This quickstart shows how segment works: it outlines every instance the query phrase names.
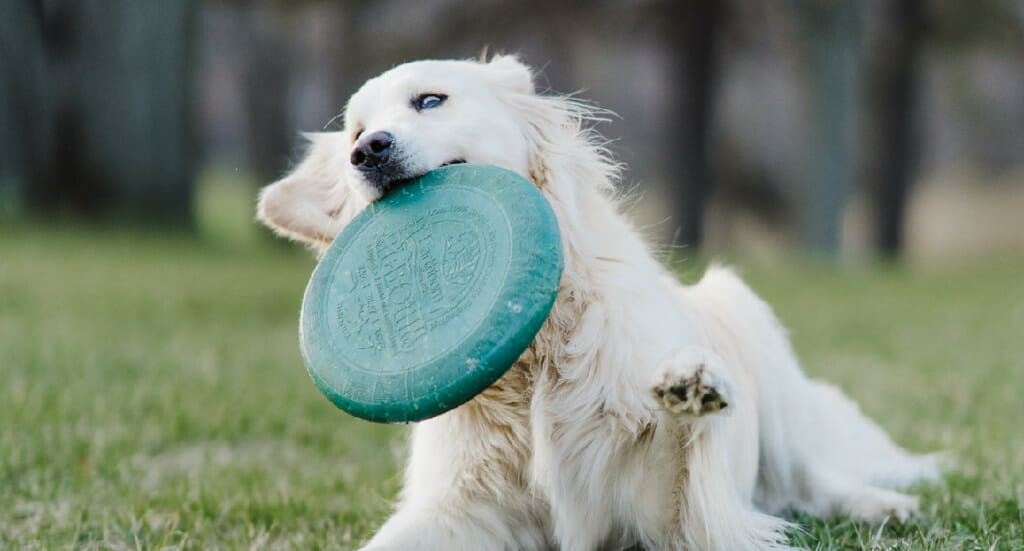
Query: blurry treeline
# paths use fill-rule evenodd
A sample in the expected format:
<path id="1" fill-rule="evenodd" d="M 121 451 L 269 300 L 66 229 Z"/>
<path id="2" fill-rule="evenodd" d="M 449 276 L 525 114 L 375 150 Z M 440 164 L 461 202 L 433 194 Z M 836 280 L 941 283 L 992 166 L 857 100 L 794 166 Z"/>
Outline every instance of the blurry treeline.
<path id="1" fill-rule="evenodd" d="M 966 173 L 973 186 L 1005 186 L 1007 195 L 1024 186 L 1024 8 L 1020 0 L 730 0 L 624 0 L 543 2 L 535 0 L 255 1 L 197 0 L 4 0 L 0 5 L 0 213 L 21 210 L 95 217 L 125 212 L 190 225 L 196 175 L 200 166 L 241 167 L 257 186 L 279 177 L 303 151 L 299 131 L 335 130 L 346 99 L 367 78 L 405 60 L 478 57 L 482 51 L 516 53 L 541 71 L 540 86 L 559 92 L 577 92 L 620 115 L 601 128 L 628 169 L 626 185 L 635 185 L 655 235 L 679 245 L 722 244 L 770 236 L 820 252 L 836 252 L 852 232 L 861 236 L 862 246 L 884 255 L 898 255 L 904 246 L 908 201 L 916 186 Z"/>

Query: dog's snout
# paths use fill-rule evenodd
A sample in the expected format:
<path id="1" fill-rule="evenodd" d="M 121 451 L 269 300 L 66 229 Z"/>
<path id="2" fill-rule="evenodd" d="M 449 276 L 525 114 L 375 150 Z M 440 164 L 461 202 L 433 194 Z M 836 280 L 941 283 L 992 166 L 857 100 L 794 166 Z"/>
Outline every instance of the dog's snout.
<path id="1" fill-rule="evenodd" d="M 376 170 L 389 161 L 395 136 L 385 131 L 378 131 L 371 134 L 361 137 L 355 145 L 350 158 L 350 163 L 361 170 Z"/>

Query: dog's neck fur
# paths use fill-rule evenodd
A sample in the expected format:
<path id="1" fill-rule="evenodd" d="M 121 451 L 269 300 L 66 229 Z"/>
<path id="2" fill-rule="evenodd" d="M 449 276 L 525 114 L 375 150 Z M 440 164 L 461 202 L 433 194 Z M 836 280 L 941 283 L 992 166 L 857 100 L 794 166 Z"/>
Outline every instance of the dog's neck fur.
<path id="1" fill-rule="evenodd" d="M 651 420 L 636 416 L 649 408 L 635 407 L 621 397 L 643 395 L 632 378 L 612 381 L 593 372 L 598 366 L 619 363 L 624 366 L 635 354 L 628 348 L 633 341 L 620 336 L 629 333 L 631 298 L 644 289 L 624 288 L 625 282 L 642 282 L 641 274 L 665 274 L 664 270 L 618 209 L 612 194 L 618 168 L 595 143 L 595 137 L 580 126 L 564 106 L 555 103 L 560 115 L 571 119 L 560 127 L 565 133 L 555 136 L 533 136 L 530 141 L 538 146 L 531 154 L 529 176 L 546 197 L 558 220 L 564 260 L 564 269 L 557 299 L 548 319 L 536 337 L 523 367 L 532 372 L 532 380 L 543 388 L 571 395 L 572 387 L 592 395 L 578 397 L 580 406 L 593 410 L 594 415 L 619 417 L 628 432 L 639 433 Z M 605 385 L 586 384 L 598 380 L 606 381 Z M 624 410 L 609 404 L 628 404 Z"/>
<path id="2" fill-rule="evenodd" d="M 505 377 L 469 404 L 469 409 L 511 408 L 518 411 L 505 419 L 527 424 L 532 395 L 538 382 L 547 388 L 570 386 L 595 378 L 589 371 L 600 365 L 598 355 L 614 355 L 626 362 L 633 354 L 624 348 L 630 341 L 610 336 L 624 330 L 618 326 L 626 323 L 630 297 L 641 289 L 620 289 L 624 282 L 637 281 L 638 277 L 623 277 L 622 272 L 657 273 L 663 271 L 646 246 L 619 211 L 612 195 L 617 167 L 593 141 L 593 137 L 575 123 L 561 125 L 564 135 L 535 135 L 529 140 L 539 146 L 531 153 L 529 177 L 542 192 L 553 210 L 559 225 L 564 267 L 557 298 L 547 320 L 527 351 Z M 643 408 L 634 408 L 629 411 L 610 411 L 603 408 L 601 396 L 593 396 L 586 399 L 597 414 L 620 414 L 631 432 L 641 431 L 649 419 L 634 418 Z M 627 393 L 625 388 L 597 388 L 593 385 L 579 384 L 580 388 L 594 389 L 612 396 Z M 544 105 L 558 112 L 549 116 L 567 116 L 563 106 L 552 102 Z M 513 405 L 504 399 L 513 385 L 518 398 Z M 533 96 L 546 102 L 553 99 Z M 537 125 L 548 129 L 553 125 Z"/>

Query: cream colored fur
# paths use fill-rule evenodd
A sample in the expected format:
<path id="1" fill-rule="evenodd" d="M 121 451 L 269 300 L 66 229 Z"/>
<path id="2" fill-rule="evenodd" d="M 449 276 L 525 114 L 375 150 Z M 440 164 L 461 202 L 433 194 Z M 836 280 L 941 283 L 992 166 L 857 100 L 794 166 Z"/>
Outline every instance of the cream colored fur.
<path id="1" fill-rule="evenodd" d="M 798 366 L 784 331 L 769 308 L 728 269 L 711 268 L 696 286 L 681 286 L 655 259 L 610 198 L 617 169 L 586 124 L 591 111 L 569 98 L 535 94 L 530 71 L 512 56 L 489 61 L 429 61 L 404 64 L 368 82 L 349 102 L 344 131 L 311 135 L 309 155 L 290 175 L 263 190 L 258 217 L 283 235 L 309 243 L 321 252 L 356 213 L 381 195 L 348 160 L 357 133 L 385 130 L 395 135 L 395 155 L 412 177 L 455 159 L 499 165 L 529 178 L 546 196 L 559 220 L 566 265 L 554 309 L 532 345 L 501 380 L 466 405 L 414 426 L 404 488 L 394 513 L 367 546 L 367 550 L 542 550 L 585 551 L 639 547 L 650 550 L 761 550 L 785 548 L 786 521 L 774 516 L 794 508 L 824 517 L 843 513 L 871 522 L 905 518 L 916 510 L 916 499 L 889 489 L 938 476 L 934 458 L 906 454 L 837 389 L 807 379 Z M 409 99 L 425 93 L 448 95 L 443 105 L 417 113 Z"/>

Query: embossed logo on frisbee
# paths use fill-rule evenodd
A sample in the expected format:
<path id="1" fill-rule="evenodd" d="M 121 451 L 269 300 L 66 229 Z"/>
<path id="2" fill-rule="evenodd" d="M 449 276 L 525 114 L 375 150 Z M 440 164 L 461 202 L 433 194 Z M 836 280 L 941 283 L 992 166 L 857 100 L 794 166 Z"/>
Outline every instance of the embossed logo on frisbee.
<path id="1" fill-rule="evenodd" d="M 433 338 L 432 333 L 443 332 L 445 337 L 477 326 L 494 303 L 510 261 L 510 230 L 503 212 L 488 195 L 466 185 L 452 184 L 437 189 L 417 201 L 416 209 L 427 209 L 419 216 L 405 222 L 405 210 L 381 211 L 352 242 L 370 246 L 348 246 L 342 251 L 339 264 L 354 267 L 335 272 L 326 308 L 333 313 L 344 345 L 346 359 L 356 366 L 369 366 L 375 373 L 407 370 L 437 359 L 458 343 L 449 338 Z M 453 200 L 461 204 L 446 207 Z"/>

